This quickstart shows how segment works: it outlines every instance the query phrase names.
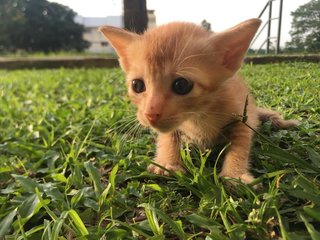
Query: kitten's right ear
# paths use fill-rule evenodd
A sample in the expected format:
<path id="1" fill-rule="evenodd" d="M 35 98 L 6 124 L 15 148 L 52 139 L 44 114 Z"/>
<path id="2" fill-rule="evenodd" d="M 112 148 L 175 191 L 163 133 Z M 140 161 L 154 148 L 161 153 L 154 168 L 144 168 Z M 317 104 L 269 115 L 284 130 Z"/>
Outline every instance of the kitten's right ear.
<path id="1" fill-rule="evenodd" d="M 107 40 L 112 46 L 114 48 L 120 59 L 119 60 L 122 68 L 126 71 L 129 67 L 127 59 L 127 49 L 130 44 L 134 41 L 138 39 L 139 35 L 129 31 L 122 29 L 110 26 L 103 26 L 99 28 L 99 30 L 104 36 Z"/>

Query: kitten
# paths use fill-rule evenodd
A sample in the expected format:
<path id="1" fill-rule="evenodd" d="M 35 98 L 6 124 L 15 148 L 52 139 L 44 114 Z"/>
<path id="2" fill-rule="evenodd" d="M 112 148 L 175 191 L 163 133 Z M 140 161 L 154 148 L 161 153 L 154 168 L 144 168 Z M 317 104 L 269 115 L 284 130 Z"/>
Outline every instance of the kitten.
<path id="1" fill-rule="evenodd" d="M 278 113 L 256 107 L 255 103 L 243 79 L 237 74 L 250 43 L 261 23 L 260 19 L 250 19 L 222 32 L 216 33 L 209 32 L 201 27 L 191 23 L 177 22 L 167 24 L 145 32 L 142 36 L 125 30 L 109 26 L 101 27 L 100 30 L 119 55 L 120 64 L 127 77 L 128 92 L 133 104 L 137 106 L 137 118 L 142 125 L 151 128 L 157 132 L 157 146 L 155 162 L 168 170 L 177 171 L 183 171 L 180 156 L 180 146 L 183 141 L 195 144 L 201 148 L 209 148 L 219 142 L 230 142 L 221 171 L 219 176 L 237 178 L 246 183 L 250 183 L 254 179 L 248 170 L 249 164 L 248 160 L 252 143 L 253 131 L 240 120 L 246 108 L 246 123 L 253 129 L 257 129 L 261 119 L 267 120 L 271 119 L 274 124 L 280 127 L 288 127 L 296 125 L 296 121 L 286 121 L 281 118 Z M 147 168 L 151 173 L 167 175 L 168 172 L 152 164 Z"/>

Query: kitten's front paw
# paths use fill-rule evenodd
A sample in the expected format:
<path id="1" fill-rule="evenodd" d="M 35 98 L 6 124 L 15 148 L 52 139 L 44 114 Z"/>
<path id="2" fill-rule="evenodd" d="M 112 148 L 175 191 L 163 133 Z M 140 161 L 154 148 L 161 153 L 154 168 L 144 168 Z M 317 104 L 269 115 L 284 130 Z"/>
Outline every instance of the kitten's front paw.
<path id="1" fill-rule="evenodd" d="M 243 174 L 240 176 L 241 183 L 242 182 L 246 184 L 250 184 L 255 179 L 251 174 L 247 173 Z"/>
<path id="2" fill-rule="evenodd" d="M 178 163 L 158 163 L 157 161 L 157 163 L 165 168 L 163 169 L 153 164 L 150 164 L 148 167 L 148 172 L 153 173 L 158 175 L 162 175 L 169 176 L 170 174 L 169 172 L 165 170 L 165 169 L 169 170 L 175 172 L 180 172 L 184 173 L 185 171 L 183 167 Z"/>

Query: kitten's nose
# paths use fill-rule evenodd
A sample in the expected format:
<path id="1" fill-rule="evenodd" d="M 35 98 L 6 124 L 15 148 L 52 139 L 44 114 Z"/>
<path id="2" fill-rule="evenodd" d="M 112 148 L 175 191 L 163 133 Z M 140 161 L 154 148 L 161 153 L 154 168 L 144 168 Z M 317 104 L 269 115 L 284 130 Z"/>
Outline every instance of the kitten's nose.
<path id="1" fill-rule="evenodd" d="M 159 114 L 150 114 L 146 113 L 145 116 L 150 123 L 153 124 L 158 123 L 156 122 L 160 119 L 161 115 Z"/>

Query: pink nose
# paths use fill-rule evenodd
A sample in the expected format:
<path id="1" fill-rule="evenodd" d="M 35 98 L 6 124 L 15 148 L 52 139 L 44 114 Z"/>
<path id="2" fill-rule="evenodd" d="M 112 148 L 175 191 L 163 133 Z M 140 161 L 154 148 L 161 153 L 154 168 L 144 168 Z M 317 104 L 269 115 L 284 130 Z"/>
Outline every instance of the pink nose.
<path id="1" fill-rule="evenodd" d="M 146 112 L 145 116 L 150 123 L 153 124 L 157 123 L 161 116 L 160 114 L 147 114 Z"/>

